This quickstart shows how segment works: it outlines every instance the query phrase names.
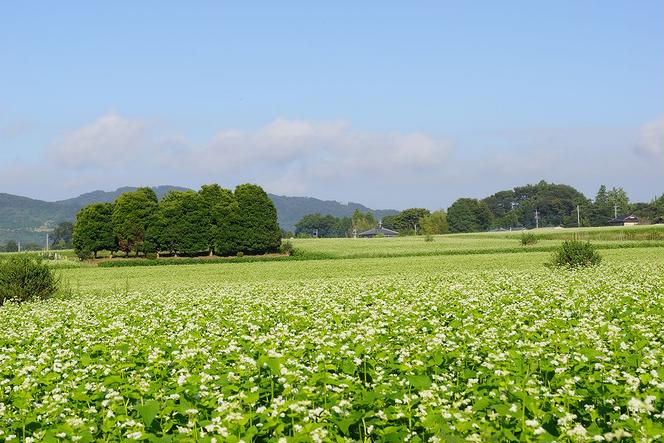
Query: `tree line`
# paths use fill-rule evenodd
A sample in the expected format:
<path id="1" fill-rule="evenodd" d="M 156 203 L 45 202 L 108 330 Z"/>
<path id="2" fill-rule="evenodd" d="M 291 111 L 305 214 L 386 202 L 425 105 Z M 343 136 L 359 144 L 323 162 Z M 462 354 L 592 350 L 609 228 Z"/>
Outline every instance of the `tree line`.
<path id="1" fill-rule="evenodd" d="M 237 186 L 234 191 L 222 188 L 218 184 L 202 185 L 200 191 L 171 191 L 159 201 L 154 191 L 146 187 L 121 194 L 113 203 L 94 203 L 84 207 L 78 212 L 73 229 L 73 244 L 76 252 L 81 258 L 96 257 L 99 251 L 123 252 L 126 256 L 144 254 L 200 255 L 205 253 L 225 256 L 239 253 L 258 254 L 278 251 L 281 244 L 281 231 L 277 222 L 277 213 L 274 205 L 260 185 L 246 184 Z"/>
<path id="2" fill-rule="evenodd" d="M 600 187 L 594 199 L 589 199 L 571 186 L 541 181 L 534 185 L 528 185 L 498 192 L 484 199 L 460 198 L 449 207 L 447 214 L 450 232 L 470 232 L 485 231 L 495 228 L 528 228 L 552 226 L 577 227 L 577 205 L 579 209 L 580 226 L 606 226 L 615 215 L 621 216 L 633 214 L 641 218 L 642 223 L 661 223 L 662 215 L 662 195 L 648 203 L 631 203 L 624 189 L 620 187 L 609 189 L 604 185 Z"/>
<path id="3" fill-rule="evenodd" d="M 396 231 L 403 235 L 412 235 L 416 233 L 433 234 L 443 234 L 448 232 L 446 213 L 442 210 L 431 212 L 427 209 L 421 208 L 409 208 L 397 214 L 386 216 L 380 221 L 376 220 L 373 214 L 369 212 L 362 212 L 356 209 L 351 217 L 335 217 L 331 215 L 324 215 L 319 213 L 309 214 L 301 218 L 295 226 L 295 235 L 301 237 L 351 237 L 364 231 L 375 228 L 381 222 L 383 227 Z"/>
<path id="4" fill-rule="evenodd" d="M 492 229 L 527 228 L 554 226 L 577 227 L 577 207 L 578 205 L 580 225 L 584 227 L 597 226 L 606 226 L 615 215 L 621 216 L 633 214 L 638 216 L 642 223 L 661 223 L 663 208 L 662 195 L 648 203 L 631 203 L 622 187 L 608 189 L 605 185 L 600 186 L 594 199 L 588 199 L 580 192 L 571 186 L 540 181 L 539 183 L 501 191 L 483 199 L 459 198 L 445 211 L 441 209 L 433 212 L 423 208 L 408 208 L 395 215 L 385 216 L 382 220 L 383 227 L 397 231 L 400 235 L 457 233 L 487 231 Z M 358 233 L 376 227 L 378 223 L 371 213 L 362 213 L 356 210 L 352 217 L 338 218 L 330 215 L 310 214 L 303 217 L 296 225 L 295 235 L 307 237 L 352 237 L 354 232 Z"/>

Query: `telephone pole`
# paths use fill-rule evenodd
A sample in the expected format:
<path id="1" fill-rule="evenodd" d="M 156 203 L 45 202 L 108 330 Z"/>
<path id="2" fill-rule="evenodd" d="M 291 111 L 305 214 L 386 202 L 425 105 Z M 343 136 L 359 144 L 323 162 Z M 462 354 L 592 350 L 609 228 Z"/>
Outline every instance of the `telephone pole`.
<path id="1" fill-rule="evenodd" d="M 47 253 L 49 250 L 49 233 L 46 233 L 46 243 L 45 248 Z"/>
<path id="2" fill-rule="evenodd" d="M 536 228 L 540 227 L 539 226 L 539 216 L 537 208 L 535 211 L 535 214 Z"/>
<path id="3" fill-rule="evenodd" d="M 577 210 L 577 226 L 580 227 L 580 209 L 578 204 L 576 208 Z"/>

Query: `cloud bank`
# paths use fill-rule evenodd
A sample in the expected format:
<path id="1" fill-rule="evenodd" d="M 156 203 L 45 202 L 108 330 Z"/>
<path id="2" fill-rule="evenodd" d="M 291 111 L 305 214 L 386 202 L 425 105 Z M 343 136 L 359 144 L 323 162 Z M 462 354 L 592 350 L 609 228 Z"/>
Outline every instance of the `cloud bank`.
<path id="1" fill-rule="evenodd" d="M 662 119 L 645 123 L 639 128 L 550 128 L 458 135 L 454 137 L 415 132 L 410 133 L 363 131 L 344 121 L 313 121 L 279 118 L 253 130 L 223 129 L 199 144 L 159 122 L 109 113 L 59 137 L 46 147 L 40 160 L 0 163 L 0 191 L 49 199 L 65 198 L 95 189 L 113 189 L 119 186 L 169 184 L 197 187 L 202 183 L 216 182 L 229 187 L 245 182 L 259 183 L 270 192 L 291 195 L 304 195 L 344 201 L 359 201 L 371 206 L 401 208 L 410 206 L 445 207 L 459 196 L 483 197 L 495 191 L 541 180 L 570 183 L 591 197 L 599 184 L 624 186 L 637 200 L 646 194 L 649 198 L 661 192 L 662 168 Z"/>

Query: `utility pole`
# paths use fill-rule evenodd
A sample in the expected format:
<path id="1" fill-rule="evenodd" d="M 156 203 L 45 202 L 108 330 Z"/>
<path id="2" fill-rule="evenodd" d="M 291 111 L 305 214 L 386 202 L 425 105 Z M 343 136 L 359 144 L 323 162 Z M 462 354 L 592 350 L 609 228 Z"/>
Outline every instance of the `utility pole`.
<path id="1" fill-rule="evenodd" d="M 21 245 L 20 240 L 18 243 L 17 241 L 18 248 L 18 252 L 21 252 Z"/>
<path id="2" fill-rule="evenodd" d="M 539 216 L 537 208 L 535 211 L 535 214 L 536 228 L 540 227 L 539 226 Z"/>
<path id="3" fill-rule="evenodd" d="M 580 209 L 578 204 L 576 208 L 577 210 L 577 226 L 580 227 Z"/>
<path id="4" fill-rule="evenodd" d="M 49 233 L 46 233 L 46 247 L 45 247 L 47 254 L 49 251 Z"/>
<path id="5" fill-rule="evenodd" d="M 614 219 L 617 219 L 617 204 L 614 204 Z"/>

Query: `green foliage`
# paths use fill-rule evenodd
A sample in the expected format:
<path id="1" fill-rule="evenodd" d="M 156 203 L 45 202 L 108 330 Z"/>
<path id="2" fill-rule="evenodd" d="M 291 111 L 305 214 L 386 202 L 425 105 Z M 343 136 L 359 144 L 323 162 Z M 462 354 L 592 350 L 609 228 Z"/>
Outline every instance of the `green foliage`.
<path id="1" fill-rule="evenodd" d="M 583 226 L 589 225 L 588 219 L 590 202 L 584 195 L 572 187 L 567 185 L 548 183 L 543 180 L 534 185 L 528 185 L 498 192 L 482 200 L 486 203 L 492 215 L 492 221 L 491 226 L 505 228 L 523 226 L 533 229 L 536 225 L 534 212 L 538 211 L 540 227 L 551 226 L 564 226 L 571 227 L 577 225 L 576 212 L 576 206 L 580 205 Z"/>
<path id="2" fill-rule="evenodd" d="M 8 240 L 4 248 L 4 251 L 9 252 L 17 252 L 18 250 L 18 244 L 17 242 L 13 240 Z"/>
<path id="3" fill-rule="evenodd" d="M 573 268 L 597 265 L 601 262 L 601 257 L 590 242 L 584 242 L 576 240 L 571 240 L 567 241 L 564 241 L 560 247 L 556 250 L 552 259 L 551 265 L 561 267 Z"/>
<path id="4" fill-rule="evenodd" d="M 148 227 L 155 221 L 155 217 L 158 211 L 158 203 L 156 193 L 150 188 L 144 187 L 132 192 L 126 192 L 122 194 L 116 199 L 113 212 L 112 219 L 114 233 L 118 241 L 118 248 L 126 254 L 133 251 L 137 254 L 143 250 L 144 243 Z"/>
<path id="5" fill-rule="evenodd" d="M 386 217 L 383 220 L 383 227 L 394 230 L 403 235 L 415 235 L 416 226 L 420 227 L 420 222 L 422 218 L 431 216 L 429 210 L 424 208 L 408 208 L 395 215 Z"/>
<path id="6" fill-rule="evenodd" d="M 289 256 L 293 254 L 294 253 L 294 249 L 293 245 L 291 241 L 288 240 L 284 242 L 283 241 L 280 247 L 280 252 Z"/>
<path id="7" fill-rule="evenodd" d="M 434 240 L 434 236 L 431 234 L 425 234 L 424 239 L 425 242 L 433 242 Z"/>
<path id="8" fill-rule="evenodd" d="M 211 215 L 204 199 L 194 191 L 170 191 L 162 200 L 159 205 L 160 245 L 162 250 L 189 255 L 209 250 L 210 244 Z"/>
<path id="9" fill-rule="evenodd" d="M 309 214 L 300 219 L 296 225 L 295 235 L 299 236 L 303 234 L 310 236 L 327 237 L 347 237 L 352 229 L 352 221 L 349 217 L 338 218 L 331 215 L 324 215 L 317 213 L 313 214 Z"/>
<path id="10" fill-rule="evenodd" d="M 420 218 L 419 223 L 424 234 L 436 235 L 445 234 L 448 232 L 449 228 L 448 229 L 447 214 L 443 210 L 439 210 Z"/>
<path id="11" fill-rule="evenodd" d="M 43 261 L 39 255 L 31 254 L 16 254 L 0 260 L 0 306 L 8 301 L 21 302 L 48 298 L 56 292 L 58 285 L 58 278 L 54 275 L 54 271 Z"/>
<path id="12" fill-rule="evenodd" d="M 520 238 L 520 242 L 522 246 L 527 246 L 536 244 L 538 241 L 538 236 L 533 233 L 527 232 L 523 232 Z"/>
<path id="13" fill-rule="evenodd" d="M 18 435 L 14 440 L 73 441 L 229 441 L 347 442 L 434 441 L 442 435 L 441 441 L 523 442 L 630 441 L 638 439 L 614 437 L 619 432 L 646 441 L 659 441 L 662 430 L 661 248 L 616 251 L 599 266 L 572 272 L 542 269 L 543 254 L 488 254 L 456 257 L 337 260 L 329 262 L 253 263 L 230 259 L 236 264 L 192 267 L 113 269 L 82 268 L 65 272 L 85 287 L 74 299 L 28 307 L 8 304 L 0 310 L 0 333 L 3 343 L 0 371 L 6 379 L 2 425 L 4 435 Z M 319 243 L 352 242 L 343 240 L 310 240 Z M 421 239 L 405 238 L 427 248 Z M 491 236 L 473 237 L 477 244 Z"/>
<path id="14" fill-rule="evenodd" d="M 73 223 L 66 221 L 58 224 L 51 234 L 50 240 L 52 244 L 55 248 L 60 249 L 70 248 L 72 244 L 73 230 Z"/>
<path id="15" fill-rule="evenodd" d="M 114 205 L 111 203 L 94 203 L 81 209 L 77 215 L 72 235 L 74 250 L 80 258 L 86 259 L 96 255 L 98 251 L 105 250 L 114 251 L 117 247 L 113 226 L 113 219 Z"/>
<path id="16" fill-rule="evenodd" d="M 235 235 L 239 214 L 239 206 L 232 191 L 227 189 L 221 188 L 218 184 L 202 185 L 199 194 L 205 203 L 209 214 L 209 225 L 208 238 L 209 248 L 213 250 L 216 254 L 222 256 L 235 254 L 238 249 L 238 244 Z"/>
<path id="17" fill-rule="evenodd" d="M 358 209 L 355 209 L 351 218 L 352 229 L 356 230 L 358 234 L 365 231 L 375 228 L 377 224 L 373 214 L 370 212 L 362 212 Z"/>
<path id="18" fill-rule="evenodd" d="M 237 246 L 237 250 L 245 253 L 256 254 L 272 252 L 277 252 L 281 244 L 281 230 L 278 225 L 276 209 L 264 190 L 259 186 L 252 184 L 244 184 L 236 187 L 234 194 L 237 205 L 237 222 L 232 230 Z"/>
<path id="19" fill-rule="evenodd" d="M 449 225 L 449 231 L 454 233 L 461 232 L 476 232 L 485 231 L 489 229 L 492 223 L 493 216 L 486 202 L 468 198 L 461 198 L 456 201 L 448 208 L 447 217 Z"/>

